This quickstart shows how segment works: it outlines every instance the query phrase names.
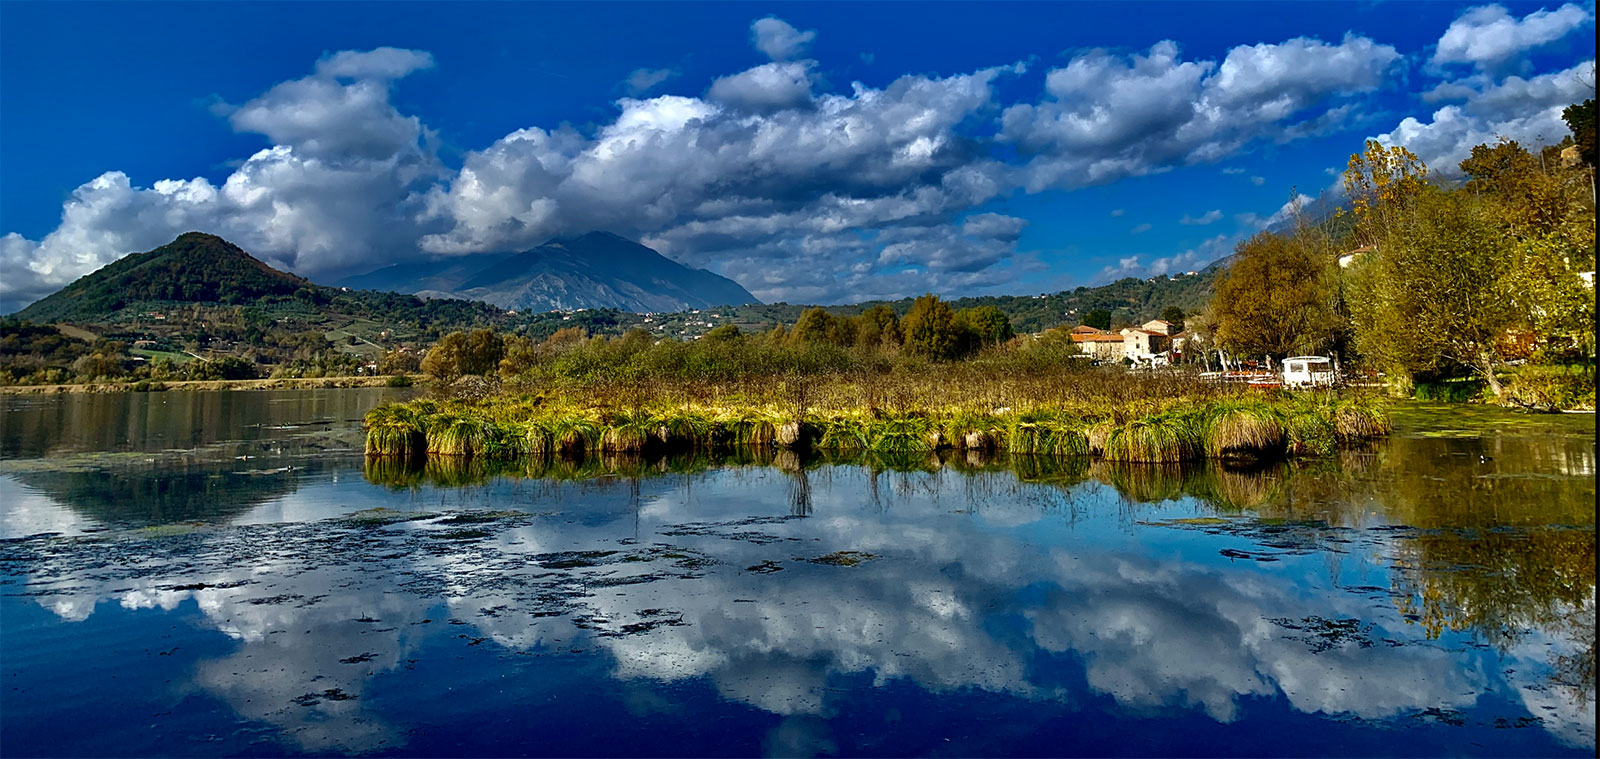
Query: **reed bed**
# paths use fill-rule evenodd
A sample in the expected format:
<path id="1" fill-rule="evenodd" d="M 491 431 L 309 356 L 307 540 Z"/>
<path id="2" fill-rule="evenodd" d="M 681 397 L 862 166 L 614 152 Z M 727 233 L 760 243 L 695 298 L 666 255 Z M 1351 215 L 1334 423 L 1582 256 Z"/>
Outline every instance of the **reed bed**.
<path id="1" fill-rule="evenodd" d="M 1074 373 L 1049 384 L 1037 378 L 1001 379 L 966 376 L 957 368 L 956 385 L 915 384 L 891 377 L 787 380 L 780 389 L 740 385 L 698 387 L 694 396 L 677 389 L 603 386 L 471 399 L 428 399 L 384 405 L 366 415 L 366 451 L 371 456 L 515 458 L 529 456 L 793 449 L 833 452 L 919 455 L 942 450 L 1003 452 L 1013 456 L 1096 457 L 1118 462 L 1169 463 L 1211 458 L 1269 459 L 1331 453 L 1340 445 L 1388 434 L 1388 413 L 1377 398 L 1326 393 L 1263 394 L 1175 379 L 1123 374 L 1092 383 Z"/>

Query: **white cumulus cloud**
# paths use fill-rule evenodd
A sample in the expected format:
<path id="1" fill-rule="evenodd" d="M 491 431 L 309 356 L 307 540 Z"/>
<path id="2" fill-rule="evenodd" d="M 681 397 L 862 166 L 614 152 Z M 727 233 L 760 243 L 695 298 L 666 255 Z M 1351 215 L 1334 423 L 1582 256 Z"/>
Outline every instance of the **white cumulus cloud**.
<path id="1" fill-rule="evenodd" d="M 1432 61 L 1436 64 L 1463 63 L 1486 69 L 1499 67 L 1530 50 L 1559 40 L 1591 23 L 1593 19 L 1591 11 L 1578 5 L 1568 3 L 1554 10 L 1539 9 L 1519 19 L 1497 4 L 1476 7 L 1466 11 L 1451 24 L 1439 41 Z"/>

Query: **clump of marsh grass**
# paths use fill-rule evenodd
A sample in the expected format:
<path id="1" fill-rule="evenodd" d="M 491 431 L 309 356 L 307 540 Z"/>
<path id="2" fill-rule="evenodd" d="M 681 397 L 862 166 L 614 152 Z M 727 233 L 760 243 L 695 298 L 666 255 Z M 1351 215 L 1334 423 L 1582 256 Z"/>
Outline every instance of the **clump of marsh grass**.
<path id="1" fill-rule="evenodd" d="M 1283 411 L 1290 452 L 1299 456 L 1321 456 L 1329 454 L 1336 450 L 1339 440 L 1334 419 L 1332 404 L 1313 397 L 1298 398 Z"/>
<path id="2" fill-rule="evenodd" d="M 1089 439 L 1082 424 L 1073 420 L 1045 417 L 1026 420 L 1019 417 L 1005 429 L 1004 448 L 1013 455 L 1048 456 L 1084 456 L 1090 453 Z"/>
<path id="3" fill-rule="evenodd" d="M 1185 461 L 1201 458 L 1204 453 L 1203 438 L 1200 427 L 1193 415 L 1171 412 L 1166 412 L 1131 420 L 1113 428 L 1103 444 L 1103 458 L 1115 461 L 1156 463 Z"/>
<path id="4" fill-rule="evenodd" d="M 570 455 L 586 453 L 600 449 L 602 434 L 598 425 L 586 418 L 574 415 L 560 415 L 551 420 L 549 427 L 554 451 Z"/>
<path id="5" fill-rule="evenodd" d="M 423 428 L 414 408 L 403 404 L 389 404 L 372 409 L 364 416 L 364 425 L 367 431 L 365 453 L 370 455 L 409 457 L 423 453 L 426 449 Z"/>
<path id="6" fill-rule="evenodd" d="M 862 451 L 868 449 L 869 441 L 866 426 L 861 420 L 852 416 L 839 416 L 817 419 L 814 423 L 820 431 L 816 445 L 820 449 L 838 452 L 849 452 Z"/>
<path id="7" fill-rule="evenodd" d="M 477 415 L 458 415 L 442 412 L 428 418 L 426 426 L 426 445 L 428 454 L 447 456 L 469 456 L 486 451 L 492 440 L 498 439 L 498 431 L 490 421 Z"/>
<path id="8" fill-rule="evenodd" d="M 599 448 L 610 452 L 633 453 L 642 452 L 651 442 L 655 432 L 660 425 L 657 418 L 645 411 L 619 413 L 611 416 L 601 434 Z"/>
<path id="9" fill-rule="evenodd" d="M 914 415 L 901 415 L 872 420 L 865 425 L 865 435 L 867 439 L 867 450 L 876 453 L 925 453 L 933 450 L 929 443 L 930 435 L 935 429 L 933 423 L 927 418 Z"/>
<path id="10" fill-rule="evenodd" d="M 1090 455 L 1104 455 L 1106 441 L 1110 438 L 1113 431 L 1117 428 L 1117 424 L 1111 420 L 1102 420 L 1089 425 L 1085 430 L 1086 444 Z"/>
<path id="11" fill-rule="evenodd" d="M 1210 414 L 1205 437 L 1206 453 L 1213 458 L 1236 457 L 1269 457 L 1284 453 L 1288 438 L 1280 414 L 1269 404 L 1258 401 L 1233 401 L 1218 404 Z"/>
<path id="12" fill-rule="evenodd" d="M 1391 427 L 1388 416 L 1379 400 L 1371 397 L 1352 397 L 1339 400 L 1333 405 L 1332 420 L 1335 435 L 1340 442 L 1347 442 L 1372 439 L 1385 436 L 1390 432 Z"/>

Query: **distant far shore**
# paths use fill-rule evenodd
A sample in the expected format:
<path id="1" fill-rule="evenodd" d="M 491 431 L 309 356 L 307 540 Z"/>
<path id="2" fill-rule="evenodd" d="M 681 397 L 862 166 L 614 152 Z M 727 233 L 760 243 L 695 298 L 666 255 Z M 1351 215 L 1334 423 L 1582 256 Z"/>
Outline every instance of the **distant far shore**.
<path id="1" fill-rule="evenodd" d="M 293 389 L 380 387 L 389 386 L 392 377 L 385 375 L 353 376 L 309 378 L 287 378 L 224 380 L 192 380 L 151 383 L 140 389 L 135 382 L 108 382 L 42 385 L 0 385 L 0 394 L 114 393 L 144 391 L 276 390 Z"/>

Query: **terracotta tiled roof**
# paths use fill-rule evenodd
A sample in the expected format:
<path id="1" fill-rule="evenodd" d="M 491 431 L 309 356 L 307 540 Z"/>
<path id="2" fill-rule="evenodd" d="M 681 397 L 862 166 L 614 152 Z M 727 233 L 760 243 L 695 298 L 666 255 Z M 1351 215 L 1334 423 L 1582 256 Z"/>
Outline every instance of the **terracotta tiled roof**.
<path id="1" fill-rule="evenodd" d="M 1072 338 L 1074 342 L 1123 342 L 1123 338 L 1120 334 L 1106 333 L 1097 333 L 1093 334 L 1073 334 Z"/>

